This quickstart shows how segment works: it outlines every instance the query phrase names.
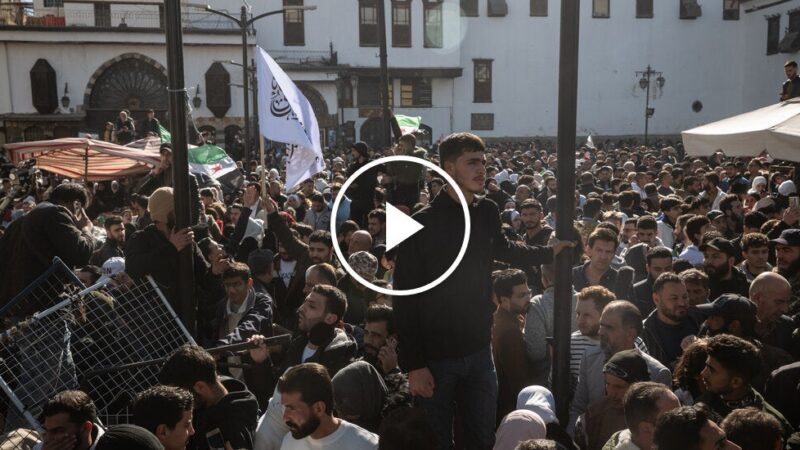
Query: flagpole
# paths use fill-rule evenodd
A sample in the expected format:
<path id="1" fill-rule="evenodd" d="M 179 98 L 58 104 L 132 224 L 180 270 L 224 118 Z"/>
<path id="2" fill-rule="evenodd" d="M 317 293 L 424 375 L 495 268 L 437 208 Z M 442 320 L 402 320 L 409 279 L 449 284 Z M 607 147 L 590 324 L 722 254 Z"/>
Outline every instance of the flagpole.
<path id="1" fill-rule="evenodd" d="M 266 175 L 265 152 L 265 140 L 263 135 L 259 131 L 260 151 L 260 162 L 262 170 L 260 175 L 261 195 L 263 200 L 268 201 L 266 187 Z"/>

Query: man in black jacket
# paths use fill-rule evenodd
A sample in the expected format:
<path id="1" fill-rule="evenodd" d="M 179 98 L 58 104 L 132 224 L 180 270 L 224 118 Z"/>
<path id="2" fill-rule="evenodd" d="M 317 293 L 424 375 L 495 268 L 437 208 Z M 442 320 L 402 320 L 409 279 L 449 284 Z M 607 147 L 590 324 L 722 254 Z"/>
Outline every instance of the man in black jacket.
<path id="1" fill-rule="evenodd" d="M 187 447 L 200 450 L 222 448 L 253 449 L 253 438 L 258 418 L 258 404 L 254 395 L 240 382 L 229 378 L 225 379 L 218 377 L 215 360 L 212 355 L 199 346 L 187 344 L 178 349 L 167 359 L 158 376 L 159 380 L 162 384 L 183 388 L 193 393 L 195 397 L 195 412 L 193 418 L 195 434 L 190 440 Z"/>
<path id="2" fill-rule="evenodd" d="M 75 183 L 65 183 L 54 188 L 49 197 L 49 202 L 43 202 L 24 216 L 13 222 L 0 240 L 0 306 L 3 306 L 46 270 L 52 263 L 53 257 L 59 257 L 68 267 L 85 266 L 96 246 L 96 241 L 87 231 L 91 224 L 83 208 L 87 203 L 87 193 L 82 185 Z M 35 312 L 40 305 L 25 305 L 19 313 L 25 315 Z"/>
<path id="3" fill-rule="evenodd" d="M 124 145 L 133 141 L 135 136 L 135 127 L 133 119 L 129 117 L 128 112 L 125 110 L 120 111 L 119 115 L 115 122 L 115 133 L 119 144 Z"/>
<path id="4" fill-rule="evenodd" d="M 411 289 L 423 286 L 441 276 L 453 262 L 462 244 L 464 220 L 461 206 L 455 189 L 460 189 L 469 205 L 471 228 L 467 252 L 455 271 L 439 285 L 423 293 L 395 298 L 394 303 L 399 339 L 402 344 L 399 355 L 401 367 L 409 373 L 410 390 L 424 411 L 437 436 L 439 448 L 452 448 L 453 402 L 457 403 L 464 432 L 464 440 L 477 448 L 491 448 L 494 442 L 495 412 L 497 405 L 497 381 L 490 345 L 493 304 L 491 300 L 491 271 L 495 260 L 522 265 L 534 265 L 551 262 L 554 254 L 574 243 L 560 242 L 553 247 L 532 247 L 508 241 L 502 231 L 497 204 L 475 195 L 483 190 L 486 176 L 485 145 L 479 137 L 468 133 L 457 133 L 447 137 L 438 145 L 442 168 L 456 181 L 457 186 L 446 186 L 430 205 L 413 216 L 424 228 L 400 244 L 394 278 L 396 289 Z"/>
<path id="5" fill-rule="evenodd" d="M 643 322 L 643 328 L 641 336 L 647 346 L 649 354 L 671 370 L 673 370 L 674 364 L 683 351 L 683 342 L 686 337 L 696 335 L 699 330 L 699 325 L 689 314 L 689 296 L 683 280 L 676 274 L 667 272 L 660 275 L 654 283 L 652 295 L 656 308 Z"/>
<path id="6" fill-rule="evenodd" d="M 141 128 L 141 138 L 147 138 L 150 133 L 152 133 L 161 138 L 160 123 L 155 117 L 155 112 L 151 108 L 147 113 L 147 118 L 142 121 Z"/>
<path id="7" fill-rule="evenodd" d="M 191 245 L 194 259 L 195 282 L 210 293 L 220 284 L 220 276 L 229 265 L 227 258 L 214 262 L 210 267 L 194 241 L 194 234 L 190 228 L 179 230 L 174 229 L 175 222 L 173 193 L 171 187 L 162 187 L 153 192 L 148 203 L 148 210 L 153 222 L 144 229 L 133 234 L 126 245 L 126 271 L 135 281 L 150 274 L 161 288 L 165 296 L 173 308 L 177 308 L 177 279 L 178 273 L 175 269 L 180 251 Z"/>
<path id="8" fill-rule="evenodd" d="M 377 185 L 377 170 L 374 168 L 359 178 L 357 183 L 355 182 L 351 183 L 347 193 L 348 197 L 352 200 L 350 217 L 364 229 L 367 224 L 367 214 L 373 209 L 374 205 L 373 201 L 375 189 Z M 369 162 L 369 148 L 366 143 L 359 141 L 352 145 L 352 156 L 354 160 L 348 169 L 347 174 L 348 178 L 352 177 L 356 172 Z"/>
<path id="9" fill-rule="evenodd" d="M 106 217 L 104 225 L 106 233 L 106 239 L 102 247 L 93 253 L 89 260 L 89 264 L 101 267 L 105 261 L 113 257 L 125 257 L 123 249 L 125 242 L 125 228 L 121 217 L 117 216 Z"/>
<path id="10" fill-rule="evenodd" d="M 749 296 L 749 284 L 744 274 L 735 267 L 735 259 L 737 252 L 735 248 L 728 240 L 721 237 L 717 237 L 706 243 L 702 244 L 699 248 L 704 253 L 704 270 L 709 277 L 710 285 L 710 299 L 716 299 L 721 295 L 727 293 L 737 294 L 745 297 Z"/>
<path id="11" fill-rule="evenodd" d="M 649 249 L 646 259 L 647 274 L 647 278 L 634 284 L 634 303 L 640 311 L 643 317 L 647 317 L 655 308 L 653 297 L 653 285 L 655 281 L 662 273 L 672 271 L 672 252 L 667 247 L 657 246 Z"/>

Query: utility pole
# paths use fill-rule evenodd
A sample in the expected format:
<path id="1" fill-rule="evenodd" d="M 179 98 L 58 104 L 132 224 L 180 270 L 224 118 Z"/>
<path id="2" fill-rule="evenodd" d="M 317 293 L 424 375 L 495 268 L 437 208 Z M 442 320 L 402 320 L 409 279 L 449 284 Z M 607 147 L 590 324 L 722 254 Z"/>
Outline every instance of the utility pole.
<path id="1" fill-rule="evenodd" d="M 650 99 L 649 96 L 652 77 L 656 77 L 656 82 L 659 88 L 663 88 L 665 81 L 662 72 L 655 71 L 649 64 L 645 71 L 637 71 L 635 76 L 640 77 L 639 84 L 641 89 L 645 90 L 646 96 L 645 122 L 644 141 L 645 146 L 648 146 L 649 136 L 649 120 L 654 114 L 655 109 L 650 107 L 649 104 Z"/>
<path id="2" fill-rule="evenodd" d="M 180 230 L 191 226 L 191 215 L 190 186 L 188 166 L 187 125 L 186 119 L 187 97 L 184 81 L 182 30 L 182 22 L 179 0 L 165 0 L 165 22 L 167 49 L 168 93 L 170 122 L 172 129 L 172 172 L 175 209 L 175 229 Z M 197 308 L 195 290 L 193 248 L 189 245 L 179 252 L 177 285 L 178 297 L 177 313 L 190 333 L 196 336 L 196 312 Z"/>
<path id="3" fill-rule="evenodd" d="M 242 41 L 243 90 L 244 118 L 244 156 L 245 160 L 244 165 L 245 171 L 250 171 L 250 128 L 249 101 L 248 97 L 249 91 L 248 81 L 249 77 L 248 68 L 247 33 L 250 24 L 247 21 L 247 6 L 243 5 L 240 11 L 240 26 Z"/>
<path id="4" fill-rule="evenodd" d="M 384 140 L 383 144 L 389 148 L 392 144 L 391 123 L 389 99 L 388 64 L 385 9 L 385 0 L 378 0 L 377 5 L 378 27 L 379 47 L 380 69 L 380 95 L 382 110 L 382 119 Z"/>
<path id="5" fill-rule="evenodd" d="M 575 211 L 575 160 L 578 75 L 578 56 L 580 0 L 561 0 L 559 75 L 557 190 L 558 190 L 556 236 L 560 240 L 572 240 L 579 237 L 573 235 L 573 226 Z M 555 303 L 554 312 L 554 326 L 553 391 L 556 402 L 556 410 L 562 423 L 568 423 L 569 410 L 570 375 L 569 364 L 570 357 L 571 311 L 573 287 L 572 280 L 572 250 L 566 249 L 555 257 L 556 276 L 554 288 Z"/>

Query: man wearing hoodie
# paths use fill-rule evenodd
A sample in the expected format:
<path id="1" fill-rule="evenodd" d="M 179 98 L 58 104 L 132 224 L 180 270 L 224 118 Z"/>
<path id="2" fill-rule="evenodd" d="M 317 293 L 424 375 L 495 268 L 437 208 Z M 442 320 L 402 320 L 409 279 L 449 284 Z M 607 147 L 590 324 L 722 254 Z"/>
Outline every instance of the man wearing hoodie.
<path id="1" fill-rule="evenodd" d="M 253 449 L 253 437 L 258 417 L 258 403 L 254 395 L 238 380 L 218 377 L 216 363 L 212 355 L 199 346 L 187 344 L 176 350 L 166 361 L 159 374 L 159 380 L 163 385 L 177 386 L 195 394 L 195 409 L 193 417 L 193 424 L 196 432 L 190 441 L 188 447 L 202 450 L 222 447 L 238 449 Z"/>

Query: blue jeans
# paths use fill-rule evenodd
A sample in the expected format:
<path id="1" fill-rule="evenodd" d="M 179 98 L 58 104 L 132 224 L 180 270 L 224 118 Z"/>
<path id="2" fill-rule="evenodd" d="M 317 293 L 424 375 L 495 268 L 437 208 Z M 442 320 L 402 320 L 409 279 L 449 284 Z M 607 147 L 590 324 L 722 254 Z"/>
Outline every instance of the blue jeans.
<path id="1" fill-rule="evenodd" d="M 464 449 L 491 450 L 494 445 L 498 388 L 496 371 L 492 355 L 491 347 L 487 346 L 484 350 L 462 357 L 452 358 L 428 362 L 428 368 L 433 375 L 435 386 L 433 396 L 429 398 L 416 397 L 415 402 L 424 412 L 438 439 L 438 449 L 453 449 L 453 420 L 456 407 L 461 420 Z"/>

